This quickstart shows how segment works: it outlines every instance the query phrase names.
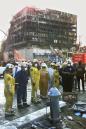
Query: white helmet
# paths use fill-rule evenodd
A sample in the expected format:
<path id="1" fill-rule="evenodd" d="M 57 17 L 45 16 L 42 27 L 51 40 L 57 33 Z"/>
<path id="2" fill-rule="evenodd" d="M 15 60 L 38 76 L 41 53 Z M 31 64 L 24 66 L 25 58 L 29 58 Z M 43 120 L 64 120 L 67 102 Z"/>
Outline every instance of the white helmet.
<path id="1" fill-rule="evenodd" d="M 6 66 L 6 68 L 13 68 L 15 66 L 12 64 L 8 63 Z"/>
<path id="2" fill-rule="evenodd" d="M 27 64 L 30 66 L 32 66 L 32 63 L 30 62 Z"/>
<path id="3" fill-rule="evenodd" d="M 46 67 L 47 69 L 47 67 L 46 63 L 42 63 L 41 66 L 42 67 Z"/>
<path id="4" fill-rule="evenodd" d="M 37 59 L 33 59 L 34 64 L 35 62 L 39 62 L 38 61 Z"/>

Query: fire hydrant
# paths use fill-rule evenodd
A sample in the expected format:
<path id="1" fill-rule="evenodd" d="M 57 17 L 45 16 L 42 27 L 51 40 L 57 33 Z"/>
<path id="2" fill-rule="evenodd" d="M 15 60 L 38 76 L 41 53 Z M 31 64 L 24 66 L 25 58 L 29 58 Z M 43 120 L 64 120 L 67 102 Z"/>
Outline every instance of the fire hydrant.
<path id="1" fill-rule="evenodd" d="M 60 118 L 59 119 L 60 115 L 59 102 L 59 97 L 61 94 L 59 90 L 55 87 L 53 87 L 49 90 L 48 94 L 50 98 L 50 117 L 52 118 L 50 118 L 53 123 L 54 124 L 58 122 L 59 122 Z"/>

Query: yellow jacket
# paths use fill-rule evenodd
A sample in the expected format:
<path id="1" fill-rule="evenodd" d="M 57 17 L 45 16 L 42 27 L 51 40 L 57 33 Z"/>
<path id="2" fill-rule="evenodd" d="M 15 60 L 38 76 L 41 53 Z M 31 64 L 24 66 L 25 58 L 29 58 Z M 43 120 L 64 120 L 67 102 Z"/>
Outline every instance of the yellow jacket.
<path id="1" fill-rule="evenodd" d="M 30 72 L 31 78 L 31 82 L 35 84 L 35 87 L 39 87 L 40 74 L 40 72 L 37 68 L 33 67 L 31 67 Z"/>
<path id="2" fill-rule="evenodd" d="M 58 70 L 55 70 L 54 73 L 54 86 L 58 88 L 59 86 L 59 74 Z"/>
<path id="3" fill-rule="evenodd" d="M 6 73 L 5 72 L 4 78 L 4 82 L 5 86 L 4 91 L 5 94 L 9 94 L 9 93 L 13 95 L 14 95 L 15 91 L 15 80 L 10 74 Z"/>

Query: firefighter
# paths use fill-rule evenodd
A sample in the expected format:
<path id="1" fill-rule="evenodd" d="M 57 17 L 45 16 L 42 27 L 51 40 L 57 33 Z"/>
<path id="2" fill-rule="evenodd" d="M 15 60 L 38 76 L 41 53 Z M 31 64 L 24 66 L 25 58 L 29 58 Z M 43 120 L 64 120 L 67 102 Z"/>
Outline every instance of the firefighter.
<path id="1" fill-rule="evenodd" d="M 39 83 L 40 87 L 39 85 L 40 89 L 40 97 L 43 98 L 47 98 L 48 92 L 48 86 L 49 76 L 47 68 L 47 65 L 44 63 L 42 63 L 41 67 L 42 65 L 42 69 L 40 71 L 40 85 Z"/>
<path id="2" fill-rule="evenodd" d="M 29 106 L 31 105 L 27 104 L 27 89 L 28 79 L 28 75 L 26 71 L 25 72 L 25 67 L 22 63 L 21 69 L 22 70 L 18 71 L 15 77 L 17 85 L 17 105 L 18 109 L 21 109 Z"/>
<path id="3" fill-rule="evenodd" d="M 59 83 L 60 77 L 58 69 L 58 65 L 56 64 L 55 63 L 54 70 L 54 86 L 58 88 L 59 88 Z"/>
<path id="4" fill-rule="evenodd" d="M 15 80 L 12 76 L 12 71 L 13 67 L 14 66 L 10 65 L 8 67 L 7 65 L 4 75 L 4 85 L 5 83 L 4 94 L 6 99 L 5 110 L 5 116 L 14 115 L 14 112 L 12 108 L 14 94 L 15 92 Z"/>
<path id="5" fill-rule="evenodd" d="M 33 62 L 33 64 L 30 70 L 31 81 L 32 87 L 31 100 L 32 103 L 37 103 L 41 101 L 38 99 L 37 92 L 39 88 L 39 82 L 40 76 L 40 72 L 38 68 L 38 63 L 37 62 Z"/>

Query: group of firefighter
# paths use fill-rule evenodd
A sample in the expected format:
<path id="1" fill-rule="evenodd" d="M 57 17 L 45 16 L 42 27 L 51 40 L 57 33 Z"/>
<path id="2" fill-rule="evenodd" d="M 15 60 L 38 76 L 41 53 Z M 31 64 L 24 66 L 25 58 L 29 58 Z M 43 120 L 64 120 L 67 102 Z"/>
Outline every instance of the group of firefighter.
<path id="1" fill-rule="evenodd" d="M 40 103 L 42 99 L 47 99 L 48 97 L 48 92 L 50 88 L 55 87 L 59 90 L 62 85 L 63 91 L 64 92 L 72 92 L 74 88 L 75 89 L 78 89 L 80 92 L 80 79 L 82 82 L 82 90 L 85 91 L 84 82 L 85 68 L 83 64 L 79 60 L 78 64 L 74 64 L 72 65 L 70 61 L 66 63 L 63 63 L 61 66 L 55 62 L 47 63 L 47 64 L 44 62 L 40 63 L 36 60 L 33 60 L 35 61 L 29 63 L 27 66 L 22 63 L 20 66 L 11 64 L 7 64 L 6 67 L 6 69 L 4 73 L 4 85 L 5 83 L 4 94 L 6 99 L 5 108 L 5 116 L 14 115 L 15 113 L 13 108 L 12 108 L 14 96 L 16 93 L 17 97 L 17 108 L 20 109 L 26 108 L 31 105 L 27 104 L 27 88 L 29 78 L 31 81 L 31 102 L 35 104 Z M 40 94 L 38 96 L 38 90 Z"/>

